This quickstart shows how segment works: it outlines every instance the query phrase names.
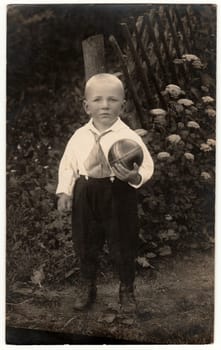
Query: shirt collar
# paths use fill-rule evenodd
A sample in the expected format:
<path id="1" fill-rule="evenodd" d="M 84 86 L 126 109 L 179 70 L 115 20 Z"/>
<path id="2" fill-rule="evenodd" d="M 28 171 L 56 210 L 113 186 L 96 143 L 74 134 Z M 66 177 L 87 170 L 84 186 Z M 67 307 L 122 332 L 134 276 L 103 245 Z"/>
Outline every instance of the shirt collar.
<path id="1" fill-rule="evenodd" d="M 110 131 L 117 131 L 121 129 L 126 127 L 126 126 L 122 121 L 120 118 L 119 116 L 115 123 L 111 125 L 108 129 L 105 130 L 105 132 Z M 104 132 L 99 132 L 95 127 L 93 124 L 93 119 L 90 119 L 88 123 L 85 125 L 87 128 L 87 129 L 91 130 L 97 134 L 99 134 L 99 135 L 103 133 Z"/>

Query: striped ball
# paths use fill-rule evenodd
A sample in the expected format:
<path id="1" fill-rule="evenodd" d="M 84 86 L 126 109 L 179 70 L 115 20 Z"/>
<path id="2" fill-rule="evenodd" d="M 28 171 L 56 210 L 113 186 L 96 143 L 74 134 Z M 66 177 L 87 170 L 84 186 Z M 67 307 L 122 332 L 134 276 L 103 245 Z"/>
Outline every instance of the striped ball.
<path id="1" fill-rule="evenodd" d="M 112 167 L 117 163 L 119 163 L 123 166 L 129 170 L 133 170 L 134 166 L 134 162 L 135 163 L 139 166 L 142 164 L 143 160 L 143 151 L 141 147 L 138 143 L 133 140 L 129 139 L 121 139 L 114 143 L 111 147 L 108 154 L 108 160 L 110 164 L 111 168 Z"/>

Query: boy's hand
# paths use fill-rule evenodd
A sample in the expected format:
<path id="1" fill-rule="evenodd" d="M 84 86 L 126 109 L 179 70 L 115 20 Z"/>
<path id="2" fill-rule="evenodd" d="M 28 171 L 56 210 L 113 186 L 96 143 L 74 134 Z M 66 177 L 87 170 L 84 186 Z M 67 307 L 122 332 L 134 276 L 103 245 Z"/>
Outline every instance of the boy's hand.
<path id="1" fill-rule="evenodd" d="M 127 182 L 129 182 L 135 185 L 137 185 L 140 183 L 141 179 L 141 177 L 139 173 L 138 172 L 139 167 L 135 162 L 134 164 L 134 168 L 133 170 L 129 170 L 119 163 L 116 163 L 114 167 L 113 166 L 113 170 L 117 178 L 118 178 L 122 181 Z"/>
<path id="2" fill-rule="evenodd" d="M 58 204 L 57 202 L 57 207 L 58 211 L 62 212 L 63 211 L 70 211 L 72 206 L 72 197 L 67 195 L 68 194 L 63 193 L 59 195 Z"/>

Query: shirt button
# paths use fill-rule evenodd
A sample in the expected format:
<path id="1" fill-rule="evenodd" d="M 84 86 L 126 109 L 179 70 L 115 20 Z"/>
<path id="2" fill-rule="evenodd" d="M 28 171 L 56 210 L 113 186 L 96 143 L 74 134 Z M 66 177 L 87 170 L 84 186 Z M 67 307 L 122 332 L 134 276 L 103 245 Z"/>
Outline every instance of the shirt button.
<path id="1" fill-rule="evenodd" d="M 111 182 L 113 183 L 115 179 L 115 177 L 113 176 L 111 176 L 110 179 Z"/>

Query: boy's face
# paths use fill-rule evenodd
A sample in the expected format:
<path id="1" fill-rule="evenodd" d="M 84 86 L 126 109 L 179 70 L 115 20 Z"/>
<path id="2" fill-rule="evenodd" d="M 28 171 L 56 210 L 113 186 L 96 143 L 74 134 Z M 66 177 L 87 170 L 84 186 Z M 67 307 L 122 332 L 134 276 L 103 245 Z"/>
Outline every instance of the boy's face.
<path id="1" fill-rule="evenodd" d="M 115 82 L 102 80 L 103 81 L 96 81 L 87 89 L 86 94 L 86 98 L 84 102 L 84 107 L 87 114 L 92 118 L 95 125 L 101 126 L 107 128 L 111 126 L 117 119 L 125 104 L 124 97 L 124 93 L 122 87 Z"/>

